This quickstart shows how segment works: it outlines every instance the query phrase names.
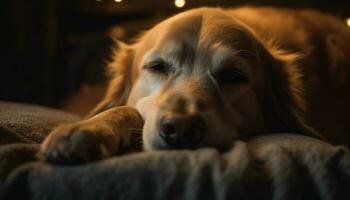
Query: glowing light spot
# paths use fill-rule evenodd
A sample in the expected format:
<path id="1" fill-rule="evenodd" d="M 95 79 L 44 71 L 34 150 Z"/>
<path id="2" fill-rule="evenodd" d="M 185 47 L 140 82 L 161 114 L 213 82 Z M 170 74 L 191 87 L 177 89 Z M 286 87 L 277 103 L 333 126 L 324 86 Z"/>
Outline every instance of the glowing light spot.
<path id="1" fill-rule="evenodd" d="M 174 4 L 175 4 L 176 7 L 180 8 L 185 6 L 186 2 L 185 0 L 175 0 Z"/>
<path id="2" fill-rule="evenodd" d="M 95 0 L 98 2 L 103 1 L 101 0 Z"/>
<path id="3" fill-rule="evenodd" d="M 113 0 L 118 3 L 122 2 L 122 0 Z"/>
<path id="4" fill-rule="evenodd" d="M 350 18 L 347 18 L 346 22 L 349 27 L 350 25 Z"/>

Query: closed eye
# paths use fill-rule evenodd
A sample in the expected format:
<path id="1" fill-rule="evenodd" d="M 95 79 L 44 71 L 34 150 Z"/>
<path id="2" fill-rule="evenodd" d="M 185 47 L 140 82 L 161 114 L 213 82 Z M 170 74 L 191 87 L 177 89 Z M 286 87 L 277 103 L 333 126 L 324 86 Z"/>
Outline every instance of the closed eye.
<path id="1" fill-rule="evenodd" d="M 157 62 L 152 62 L 148 64 L 147 64 L 142 68 L 145 69 L 152 73 L 161 75 L 166 76 L 171 72 L 171 67 L 166 63 L 162 61 L 155 61 Z"/>
<path id="2" fill-rule="evenodd" d="M 239 69 L 235 68 L 228 68 L 220 71 L 216 76 L 217 82 L 220 84 L 218 85 L 229 84 L 244 84 L 248 82 L 249 81 L 247 77 L 243 71 Z"/>

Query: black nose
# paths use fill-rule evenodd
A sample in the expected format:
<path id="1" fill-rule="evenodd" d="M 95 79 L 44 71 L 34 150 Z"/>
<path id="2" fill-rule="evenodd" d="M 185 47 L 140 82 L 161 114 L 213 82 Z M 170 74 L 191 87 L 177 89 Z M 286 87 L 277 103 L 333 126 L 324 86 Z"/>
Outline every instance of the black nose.
<path id="1" fill-rule="evenodd" d="M 196 146 L 201 140 L 204 134 L 205 128 L 205 124 L 202 118 L 198 116 L 170 116 L 166 117 L 163 117 L 160 122 L 160 128 L 159 135 L 170 147 L 178 149 L 188 148 L 192 148 Z"/>

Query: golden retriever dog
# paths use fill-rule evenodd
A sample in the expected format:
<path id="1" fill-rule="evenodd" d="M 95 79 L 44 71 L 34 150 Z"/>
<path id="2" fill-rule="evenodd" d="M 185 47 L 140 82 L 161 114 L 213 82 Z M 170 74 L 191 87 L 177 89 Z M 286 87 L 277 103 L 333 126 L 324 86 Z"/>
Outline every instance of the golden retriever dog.
<path id="1" fill-rule="evenodd" d="M 69 164 L 89 162 L 126 152 L 140 150 L 141 142 L 144 150 L 171 149 L 195 149 L 203 147 L 212 147 L 223 151 L 229 148 L 234 140 L 272 133 L 289 133 L 306 134 L 335 143 L 350 144 L 350 108 L 349 104 L 350 96 L 349 88 L 350 76 L 350 30 L 340 19 L 311 10 L 295 10 L 265 7 L 252 7 L 246 6 L 233 9 L 205 8 L 193 9 L 174 16 L 158 24 L 139 38 L 135 43 L 128 45 L 118 42 L 119 48 L 110 67 L 113 76 L 104 100 L 94 109 L 86 120 L 76 123 L 59 126 L 44 141 L 41 148 L 41 157 L 48 162 Z"/>

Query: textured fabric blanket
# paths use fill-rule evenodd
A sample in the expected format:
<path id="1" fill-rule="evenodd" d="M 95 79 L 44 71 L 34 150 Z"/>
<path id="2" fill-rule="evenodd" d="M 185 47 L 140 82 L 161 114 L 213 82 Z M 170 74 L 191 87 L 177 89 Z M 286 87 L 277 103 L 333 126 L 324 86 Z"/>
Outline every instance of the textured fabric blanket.
<path id="1" fill-rule="evenodd" d="M 51 130 L 54 127 L 61 123 L 73 122 L 79 120 L 77 116 L 56 110 L 34 105 L 5 102 L 0 102 L 0 182 L 4 180 L 9 173 L 17 167 L 27 162 L 34 161 L 36 160 L 35 155 L 38 149 L 38 145 Z"/>
<path id="2" fill-rule="evenodd" d="M 248 141 L 235 141 L 230 151 L 222 154 L 213 149 L 202 149 L 195 151 L 161 151 L 137 153 L 113 158 L 98 162 L 74 167 L 64 166 L 55 166 L 37 162 L 23 163 L 28 162 L 23 160 L 36 160 L 31 157 L 38 147 L 34 144 L 9 144 L 0 146 L 0 165 L 0 169 L 4 166 L 1 158 L 1 154 L 12 154 L 6 162 L 23 162 L 14 169 L 8 169 L 0 183 L 0 199 L 146 199 L 308 199 L 350 199 L 350 155 L 347 148 L 333 146 L 313 138 L 291 134 L 279 134 L 255 138 Z M 13 150 L 20 145 L 22 150 Z"/>
<path id="3" fill-rule="evenodd" d="M 60 123 L 72 122 L 79 120 L 79 117 L 77 116 L 60 111 L 52 109 L 34 105 L 22 104 L 18 103 L 2 102 L 0 100 L 0 144 L 16 143 L 40 143 L 43 139 L 50 131 L 54 127 Z"/>

